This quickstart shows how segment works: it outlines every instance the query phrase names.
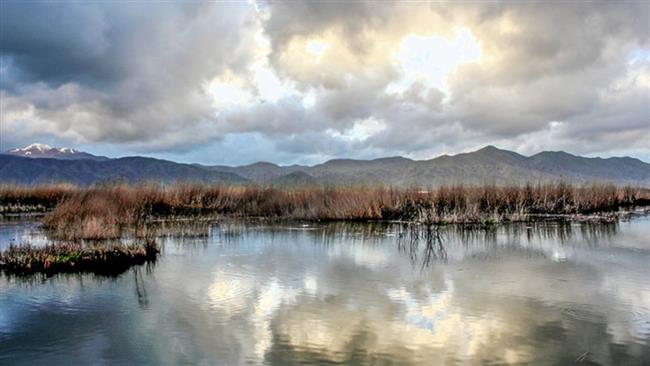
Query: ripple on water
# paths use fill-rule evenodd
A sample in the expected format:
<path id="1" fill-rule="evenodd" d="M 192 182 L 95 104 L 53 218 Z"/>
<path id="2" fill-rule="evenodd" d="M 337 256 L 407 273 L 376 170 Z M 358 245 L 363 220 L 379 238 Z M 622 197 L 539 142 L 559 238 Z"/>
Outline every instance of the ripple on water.
<path id="1" fill-rule="evenodd" d="M 253 293 L 255 289 L 255 283 L 254 278 L 244 273 L 237 273 L 218 271 L 214 273 L 212 282 L 209 286 L 207 292 L 207 302 L 210 309 L 222 311 L 231 316 L 239 313 L 246 309 Z"/>
<path id="2" fill-rule="evenodd" d="M 634 323 L 643 324 L 650 316 L 650 311 L 646 308 L 635 307 L 621 304 L 610 308 L 606 312 L 601 310 L 596 309 L 594 305 L 579 303 L 566 302 L 558 304 L 562 314 L 576 320 L 594 323 Z"/>
<path id="3" fill-rule="evenodd" d="M 560 309 L 561 313 L 565 315 L 574 320 L 583 321 L 593 323 L 606 323 L 606 316 L 602 313 L 595 310 L 592 305 L 580 303 L 568 302 L 563 302 L 555 305 Z"/>
<path id="4" fill-rule="evenodd" d="M 608 317 L 609 322 L 630 322 L 642 324 L 648 319 L 650 319 L 650 310 L 646 308 L 637 308 L 629 306 L 620 306 L 615 308 L 611 316 Z"/>

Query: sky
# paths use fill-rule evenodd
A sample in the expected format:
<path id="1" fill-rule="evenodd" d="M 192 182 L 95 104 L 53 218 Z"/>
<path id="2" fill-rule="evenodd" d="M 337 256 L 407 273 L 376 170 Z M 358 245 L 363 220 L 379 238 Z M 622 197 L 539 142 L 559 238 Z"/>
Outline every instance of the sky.
<path id="1" fill-rule="evenodd" d="M 375 158 L 398 155 L 420 159 L 475 150 L 489 144 L 528 155 L 545 150 L 562 150 L 586 156 L 632 156 L 650 162 L 650 1 L 589 2 L 483 1 L 442 2 L 402 1 L 232 1 L 228 2 L 112 1 L 0 1 L 0 150 L 5 150 L 37 142 L 78 148 L 92 153 L 113 156 L 140 155 L 207 164 L 243 164 L 264 160 L 284 164 L 312 164 L 335 158 Z"/>

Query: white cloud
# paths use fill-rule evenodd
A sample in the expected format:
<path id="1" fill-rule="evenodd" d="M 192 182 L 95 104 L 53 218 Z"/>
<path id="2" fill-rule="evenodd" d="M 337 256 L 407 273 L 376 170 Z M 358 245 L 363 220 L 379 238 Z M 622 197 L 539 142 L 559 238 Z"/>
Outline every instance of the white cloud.
<path id="1" fill-rule="evenodd" d="M 414 83 L 421 82 L 429 88 L 435 88 L 448 94 L 449 90 L 446 80 L 447 76 L 458 69 L 461 64 L 479 61 L 481 54 L 480 48 L 475 38 L 467 28 L 456 30 L 454 37 L 450 39 L 437 35 L 425 36 L 410 34 L 404 37 L 400 43 L 399 50 L 394 56 L 400 68 L 401 79 L 388 85 L 390 92 L 403 92 Z"/>

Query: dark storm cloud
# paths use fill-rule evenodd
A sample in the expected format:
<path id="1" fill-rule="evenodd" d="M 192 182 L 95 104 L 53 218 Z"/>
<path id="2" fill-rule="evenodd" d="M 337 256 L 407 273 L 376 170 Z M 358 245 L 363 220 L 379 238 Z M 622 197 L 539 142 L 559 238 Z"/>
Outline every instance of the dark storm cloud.
<path id="1" fill-rule="evenodd" d="M 42 125 L 53 133 L 69 132 L 75 139 L 104 142 L 141 141 L 146 144 L 161 137 L 154 145 L 169 146 L 180 145 L 183 141 L 165 141 L 165 133 L 198 127 L 214 117 L 211 98 L 202 90 L 202 84 L 226 69 L 239 71 L 246 66 L 252 51 L 247 45 L 249 41 L 251 16 L 247 8 L 234 3 L 217 7 L 207 3 L 158 3 L 154 6 L 143 2 L 111 3 L 11 2 L 3 6 L 2 19 L 3 26 L 1 51 L 9 66 L 3 73 L 11 73 L 13 85 L 3 86 L 5 103 L 10 104 L 17 98 L 35 107 L 35 119 L 45 120 Z"/>
<path id="2" fill-rule="evenodd" d="M 59 85 L 64 82 L 83 80 L 90 82 L 107 82 L 119 77 L 124 66 L 121 60 L 112 57 L 111 31 L 109 21 L 103 11 L 93 6 L 81 4 L 64 4 L 53 2 L 7 2 L 2 5 L 0 16 L 2 27 L 0 34 L 0 52 L 9 59 L 16 72 L 26 81 L 40 81 Z"/>

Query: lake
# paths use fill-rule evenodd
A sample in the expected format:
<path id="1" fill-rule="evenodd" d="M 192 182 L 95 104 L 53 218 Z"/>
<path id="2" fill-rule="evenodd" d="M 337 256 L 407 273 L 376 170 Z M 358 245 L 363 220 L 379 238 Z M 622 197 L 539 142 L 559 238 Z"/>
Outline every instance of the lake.
<path id="1" fill-rule="evenodd" d="M 470 230 L 451 226 L 428 232 L 393 224 L 272 224 L 233 222 L 210 225 L 207 236 L 159 239 L 163 251 L 155 263 L 135 267 L 116 277 L 103 277 L 91 274 L 22 278 L 0 276 L 0 365 L 237 365 L 348 364 L 353 365 L 560 364 L 650 365 L 650 217 L 641 217 L 615 224 L 510 224 L 491 229 Z M 0 224 L 0 248 L 11 242 L 48 242 L 35 221 L 15 220 Z"/>

